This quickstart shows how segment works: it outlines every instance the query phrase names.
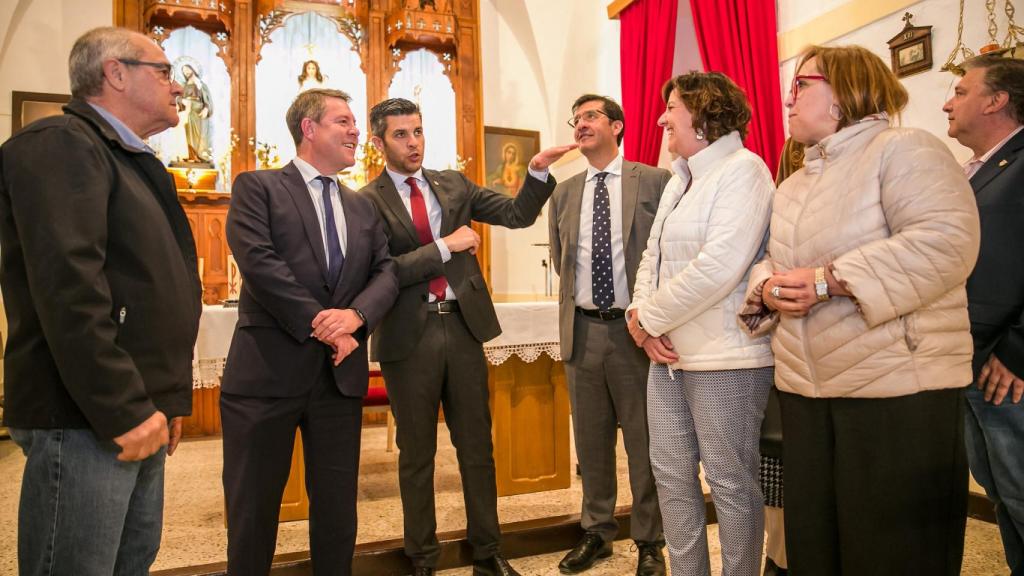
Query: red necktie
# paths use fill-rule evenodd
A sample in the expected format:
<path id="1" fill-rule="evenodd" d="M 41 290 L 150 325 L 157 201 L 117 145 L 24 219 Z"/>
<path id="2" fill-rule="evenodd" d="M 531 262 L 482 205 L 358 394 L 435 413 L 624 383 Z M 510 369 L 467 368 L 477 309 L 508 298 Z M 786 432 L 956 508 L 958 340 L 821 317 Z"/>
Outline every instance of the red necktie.
<path id="1" fill-rule="evenodd" d="M 421 245 L 426 245 L 435 241 L 432 234 L 423 196 L 414 177 L 408 177 L 405 181 L 410 187 L 410 201 L 413 225 L 416 229 Z M 445 301 L 447 282 L 443 275 L 431 279 L 429 283 L 429 292 L 435 296 L 438 301 Z"/>

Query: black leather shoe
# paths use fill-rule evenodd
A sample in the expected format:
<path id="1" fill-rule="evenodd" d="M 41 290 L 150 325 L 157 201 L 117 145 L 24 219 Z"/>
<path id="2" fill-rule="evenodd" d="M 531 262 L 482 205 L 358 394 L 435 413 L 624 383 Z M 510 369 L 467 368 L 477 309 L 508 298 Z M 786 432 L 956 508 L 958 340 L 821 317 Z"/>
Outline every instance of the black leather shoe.
<path id="1" fill-rule="evenodd" d="M 602 537 L 595 533 L 586 533 L 573 549 L 562 559 L 558 566 L 559 570 L 562 574 L 575 574 L 591 568 L 599 559 L 606 558 L 612 555 L 612 545 L 604 541 Z"/>
<path id="2" fill-rule="evenodd" d="M 638 552 L 638 563 L 636 572 L 636 576 L 665 576 L 666 573 L 665 562 L 661 544 L 653 543 L 637 542 Z"/>
<path id="3" fill-rule="evenodd" d="M 421 566 L 416 566 L 413 571 L 412 576 L 433 576 L 435 573 L 435 568 L 431 567 Z"/>
<path id="4" fill-rule="evenodd" d="M 501 555 L 496 555 L 483 560 L 474 560 L 473 565 L 473 576 L 521 576 Z"/>

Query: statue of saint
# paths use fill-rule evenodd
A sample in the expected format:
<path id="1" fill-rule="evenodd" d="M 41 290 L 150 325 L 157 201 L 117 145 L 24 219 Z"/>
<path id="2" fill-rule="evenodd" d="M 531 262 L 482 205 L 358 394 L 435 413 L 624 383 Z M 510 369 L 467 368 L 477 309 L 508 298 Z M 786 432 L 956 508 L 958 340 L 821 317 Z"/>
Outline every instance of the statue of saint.
<path id="1" fill-rule="evenodd" d="M 310 59 L 304 62 L 302 66 L 302 70 L 300 74 L 297 78 L 299 86 L 299 93 L 312 88 L 323 88 L 325 83 L 325 78 L 320 69 L 319 63 L 315 60 Z"/>
<path id="2" fill-rule="evenodd" d="M 181 68 L 183 92 L 178 101 L 178 110 L 186 113 L 185 122 L 185 133 L 188 150 L 188 163 L 212 164 L 211 117 L 213 113 L 212 99 L 208 87 L 191 64 L 183 64 Z"/>

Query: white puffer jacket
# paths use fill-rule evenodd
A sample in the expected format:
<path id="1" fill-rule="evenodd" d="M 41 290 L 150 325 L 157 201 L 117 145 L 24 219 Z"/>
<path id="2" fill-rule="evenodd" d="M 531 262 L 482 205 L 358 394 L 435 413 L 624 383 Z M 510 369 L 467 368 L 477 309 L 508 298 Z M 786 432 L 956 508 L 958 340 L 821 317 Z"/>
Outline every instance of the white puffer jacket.
<path id="1" fill-rule="evenodd" d="M 744 148 L 738 132 L 731 132 L 687 160 L 680 158 L 672 166 L 677 175 L 668 185 L 663 195 L 637 275 L 631 309 L 637 309 L 641 324 L 651 336 L 668 335 L 680 359 L 671 368 L 702 371 L 766 367 L 774 364 L 768 337 L 752 337 L 737 325 L 736 315 L 742 306 L 750 267 L 763 256 L 774 188 L 769 170 L 758 156 Z"/>
<path id="2" fill-rule="evenodd" d="M 966 386 L 971 380 L 972 339 L 969 330 L 965 282 L 975 262 L 979 245 L 978 211 L 968 181 L 945 145 L 923 130 L 890 128 L 885 117 L 865 120 L 845 128 L 807 149 L 804 168 L 787 179 L 776 193 L 771 223 L 770 258 L 756 266 L 750 277 L 749 307 L 743 311 L 746 322 L 760 335 L 775 327 L 773 342 L 776 358 L 775 381 L 780 390 L 808 397 L 896 397 L 929 390 Z M 814 306 L 805 318 L 766 314 L 758 290 L 773 271 L 829 265 L 854 298 L 838 297 Z"/>

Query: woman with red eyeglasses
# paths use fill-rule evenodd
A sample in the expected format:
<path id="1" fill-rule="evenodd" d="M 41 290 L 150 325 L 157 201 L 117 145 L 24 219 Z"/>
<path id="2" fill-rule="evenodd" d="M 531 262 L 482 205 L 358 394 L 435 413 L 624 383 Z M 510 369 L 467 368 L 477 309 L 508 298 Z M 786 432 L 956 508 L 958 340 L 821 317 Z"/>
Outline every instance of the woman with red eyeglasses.
<path id="1" fill-rule="evenodd" d="M 978 215 L 968 181 L 946 146 L 928 132 L 892 126 L 909 97 L 883 60 L 862 47 L 814 47 L 802 55 L 787 103 L 791 138 L 806 146 L 804 167 L 783 182 L 774 197 L 768 256 L 751 272 L 742 322 L 753 335 L 772 331 L 784 441 L 787 558 L 791 575 L 959 575 L 966 515 L 967 473 L 963 434 L 963 388 L 972 381 L 970 337 L 965 284 L 977 256 L 979 241 Z"/>

